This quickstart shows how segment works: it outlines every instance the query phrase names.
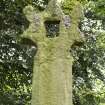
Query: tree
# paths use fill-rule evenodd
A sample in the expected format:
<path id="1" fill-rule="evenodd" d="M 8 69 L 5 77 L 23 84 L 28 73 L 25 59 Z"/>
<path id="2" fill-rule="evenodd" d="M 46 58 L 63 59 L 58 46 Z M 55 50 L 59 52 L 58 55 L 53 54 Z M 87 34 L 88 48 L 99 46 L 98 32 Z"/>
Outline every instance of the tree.
<path id="1" fill-rule="evenodd" d="M 35 0 L 20 0 L 22 1 L 16 0 L 0 0 L 0 32 L 0 84 L 0 103 L 5 105 L 7 104 L 11 105 L 16 105 L 20 104 L 23 105 L 30 104 L 31 96 L 31 86 L 32 80 L 31 82 L 32 74 L 32 59 L 36 51 L 36 49 L 31 42 L 30 45 L 22 45 L 22 43 L 26 44 L 27 40 L 25 41 L 21 41 L 21 45 L 20 42 L 20 34 L 29 27 L 29 22 L 26 18 L 23 13 L 23 8 L 29 4 L 33 5 L 39 11 L 43 11 L 46 6 L 48 2 L 48 0 L 41 0 L 43 1 Z M 104 77 L 102 71 L 101 73 L 102 67 L 104 71 L 104 33 L 100 34 L 99 31 L 98 32 L 98 34 L 92 32 L 99 30 L 103 30 L 105 25 L 104 18 L 104 0 L 78 0 L 79 2 L 87 4 L 84 9 L 85 11 L 85 18 L 78 27 L 80 27 L 84 28 L 80 31 L 84 32 L 86 39 L 86 43 L 79 48 L 74 46 L 73 47 L 74 50 L 73 53 L 75 60 L 73 67 L 73 74 L 74 78 L 73 79 L 74 83 L 73 88 L 73 95 L 74 105 L 89 104 L 95 103 L 93 104 L 98 104 L 97 100 L 100 95 L 93 91 L 93 87 L 94 81 L 98 78 L 102 81 L 104 81 Z M 75 0 L 64 0 L 64 2 L 62 5 L 63 10 L 66 14 L 71 16 L 69 17 L 75 16 L 71 12 L 77 1 Z M 101 28 L 99 28 L 100 26 L 96 24 L 101 22 L 102 20 Z M 7 102 L 4 100 L 5 99 L 10 100 Z M 93 63 L 97 63 L 94 66 Z M 90 59 L 90 55 L 91 57 L 93 59 Z M 87 25 L 84 24 L 86 23 Z M 89 97 L 91 98 L 86 98 Z"/>
<path id="2" fill-rule="evenodd" d="M 101 88 L 99 92 L 99 86 L 94 84 L 97 84 L 97 81 L 102 83 L 99 85 L 104 85 L 105 81 L 104 69 L 104 55 L 105 51 L 104 46 L 104 28 L 103 21 L 104 15 L 103 8 L 102 10 L 104 4 L 102 0 L 93 1 L 89 2 L 85 8 L 85 17 L 83 21 L 81 21 L 80 28 L 82 32 L 84 32 L 86 38 L 86 42 L 79 48 L 75 46 L 73 46 L 73 50 L 74 49 L 72 54 L 74 55 L 75 61 L 73 67 L 74 84 L 73 87 L 74 99 L 73 97 L 74 103 L 74 105 L 78 105 L 79 102 L 79 105 L 89 105 L 87 104 L 94 105 L 99 105 L 101 98 L 101 97 L 100 93 L 102 92 Z M 99 6 L 102 6 L 102 8 L 97 7 Z M 98 87 L 98 91 L 97 89 Z"/>

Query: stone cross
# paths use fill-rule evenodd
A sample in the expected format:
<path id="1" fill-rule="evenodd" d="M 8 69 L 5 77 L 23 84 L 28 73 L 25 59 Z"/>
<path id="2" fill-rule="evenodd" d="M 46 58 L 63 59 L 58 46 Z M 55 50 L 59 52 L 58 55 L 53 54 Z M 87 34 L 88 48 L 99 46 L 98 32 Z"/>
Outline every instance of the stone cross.
<path id="1" fill-rule="evenodd" d="M 23 35 L 22 33 L 22 38 L 27 38 L 33 41 L 37 46 L 37 54 L 35 55 L 33 71 L 33 75 L 32 92 L 32 105 L 72 105 L 72 67 L 73 59 L 71 55 L 70 54 L 70 49 L 73 44 L 76 41 L 82 41 L 82 40 L 79 29 L 78 28 L 78 22 L 79 22 L 82 15 L 82 10 L 80 5 L 78 2 L 71 12 L 71 17 L 67 15 L 64 14 L 60 6 L 55 0 L 51 0 L 48 5 L 46 9 L 42 12 L 38 12 L 31 6 L 26 6 L 24 9 L 24 13 L 29 21 L 30 23 L 28 29 L 24 31 Z"/>

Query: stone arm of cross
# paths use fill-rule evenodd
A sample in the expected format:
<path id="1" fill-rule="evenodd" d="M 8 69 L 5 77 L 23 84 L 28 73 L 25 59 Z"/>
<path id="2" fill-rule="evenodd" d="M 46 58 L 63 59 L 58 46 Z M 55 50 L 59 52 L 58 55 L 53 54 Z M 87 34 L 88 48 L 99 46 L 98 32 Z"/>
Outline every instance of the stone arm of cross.
<path id="1" fill-rule="evenodd" d="M 73 8 L 73 10 L 72 10 L 70 15 L 71 19 L 71 26 L 69 30 L 68 31 L 69 35 L 68 33 L 68 39 L 71 40 L 72 39 L 73 43 L 72 41 L 73 45 L 75 42 L 80 42 L 80 43 L 84 41 L 86 39 L 83 37 L 83 33 L 80 31 L 79 27 L 79 23 L 81 20 L 81 18 L 82 20 L 84 16 L 83 13 L 83 9 L 80 3 L 77 3 Z"/>
<path id="2" fill-rule="evenodd" d="M 42 21 L 41 18 L 42 18 L 41 14 L 42 16 L 41 12 L 40 14 L 36 12 L 36 11 L 33 7 L 29 5 L 30 6 L 26 6 L 23 11 L 26 17 L 29 22 L 29 26 L 28 29 L 25 30 L 21 36 L 22 38 L 26 38 L 31 40 L 36 43 L 41 41 L 44 40 L 44 34 L 43 34 L 45 31 L 43 27 L 43 25 L 41 21 Z"/>

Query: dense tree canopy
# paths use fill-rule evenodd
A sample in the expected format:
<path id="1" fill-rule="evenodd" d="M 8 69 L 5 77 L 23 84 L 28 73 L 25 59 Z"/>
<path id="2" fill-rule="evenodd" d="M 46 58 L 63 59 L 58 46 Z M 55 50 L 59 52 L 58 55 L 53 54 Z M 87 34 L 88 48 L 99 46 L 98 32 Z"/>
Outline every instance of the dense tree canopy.
<path id="1" fill-rule="evenodd" d="M 31 4 L 39 11 L 43 11 L 43 10 L 46 6 L 49 0 L 41 0 L 43 1 L 37 0 L 0 0 L 0 47 L 0 100 L 0 104 L 3 105 L 30 105 L 31 94 L 32 74 L 32 60 L 34 55 L 36 51 L 36 47 L 33 45 L 27 45 L 23 44 L 21 38 L 20 40 L 20 36 L 25 29 L 29 26 L 29 22 L 26 18 L 23 13 L 23 9 L 26 5 Z M 73 7 L 77 1 L 81 2 L 84 6 L 84 19 L 82 19 L 79 25 L 79 27 L 86 39 L 86 42 L 80 47 L 73 45 L 71 52 L 74 58 L 73 73 L 73 95 L 74 105 L 99 105 L 100 100 L 101 101 L 105 102 L 104 98 L 105 94 L 105 87 L 104 89 L 105 77 L 104 73 L 105 67 L 105 61 L 104 63 L 105 57 L 105 36 L 104 32 L 105 26 L 105 4 L 104 0 L 70 0 L 65 0 L 63 4 L 62 3 L 62 7 L 65 13 L 70 15 L 70 12 Z M 100 88 L 100 90 L 97 90 L 96 87 Z M 98 85 L 102 85 L 102 87 L 98 87 Z M 7 100 L 9 101 L 4 101 Z"/>
<path id="2" fill-rule="evenodd" d="M 74 99 L 74 104 L 77 105 L 78 105 L 79 102 L 79 105 L 99 105 L 101 101 L 102 102 L 105 103 L 104 96 L 104 91 L 105 91 L 103 87 L 105 82 L 105 77 L 104 72 L 105 68 L 104 59 L 105 50 L 104 45 L 104 21 L 104 17 L 103 6 L 101 5 L 104 5 L 103 0 L 99 0 L 95 1 L 92 1 L 88 2 L 86 6 L 84 8 L 84 18 L 81 22 L 79 26 L 81 31 L 84 33 L 86 40 L 83 45 L 79 48 L 77 46 L 73 46 L 72 53 L 74 57 L 75 61 L 74 62 L 73 69 L 74 83 L 73 87 Z M 99 5 L 103 7 L 100 9 Z"/>

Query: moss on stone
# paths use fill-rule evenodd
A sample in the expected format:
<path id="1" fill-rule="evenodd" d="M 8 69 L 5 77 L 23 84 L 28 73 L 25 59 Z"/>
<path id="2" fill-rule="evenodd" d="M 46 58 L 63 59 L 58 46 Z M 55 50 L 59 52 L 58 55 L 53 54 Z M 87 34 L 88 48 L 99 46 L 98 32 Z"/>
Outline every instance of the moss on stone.
<path id="1" fill-rule="evenodd" d="M 25 31 L 24 32 L 22 36 L 24 38 L 28 38 L 30 39 L 37 44 L 38 50 L 34 60 L 33 76 L 32 97 L 32 105 L 72 105 L 72 65 L 73 59 L 69 51 L 72 45 L 75 41 L 82 41 L 82 40 L 79 29 L 78 28 L 78 24 L 82 15 L 82 9 L 79 3 L 76 2 L 76 5 L 73 7 L 70 15 L 71 19 L 71 25 L 67 28 L 65 25 L 64 19 L 65 15 L 59 5 L 54 2 L 54 0 L 52 0 L 49 4 L 45 11 L 37 13 L 32 6 L 29 6 L 25 7 L 24 12 L 26 16 L 30 23 L 29 28 Z M 47 20 L 49 21 L 58 20 L 60 21 L 60 28 L 59 35 L 58 37 L 50 38 L 46 37 L 46 30 L 44 22 Z M 38 22 L 36 25 L 37 18 L 39 20 L 39 24 L 41 24 L 37 26 Z"/>

